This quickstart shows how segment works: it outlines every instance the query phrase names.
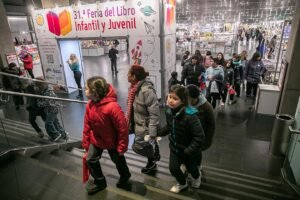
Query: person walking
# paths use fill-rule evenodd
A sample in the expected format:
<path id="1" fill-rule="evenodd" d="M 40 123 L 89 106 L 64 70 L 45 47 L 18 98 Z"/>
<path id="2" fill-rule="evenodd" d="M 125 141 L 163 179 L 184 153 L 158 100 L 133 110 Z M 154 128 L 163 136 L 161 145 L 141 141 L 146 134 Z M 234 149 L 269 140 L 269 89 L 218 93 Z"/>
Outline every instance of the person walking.
<path id="1" fill-rule="evenodd" d="M 199 79 L 203 72 L 204 73 L 205 73 L 205 69 L 204 68 L 199 62 L 199 57 L 194 55 L 194 56 L 191 57 L 191 61 L 190 63 L 185 65 L 182 71 L 181 81 L 183 85 L 184 83 L 185 85 L 185 79 L 187 85 L 192 84 L 199 86 L 200 84 Z"/>
<path id="2" fill-rule="evenodd" d="M 37 105 L 39 109 L 44 109 L 42 110 L 46 113 L 45 128 L 47 133 L 52 141 L 56 142 L 57 141 L 61 138 L 67 140 L 68 138 L 68 134 L 62 126 L 59 121 L 57 117 L 59 110 L 59 106 L 60 106 L 57 102 L 57 101 L 49 99 L 40 98 L 38 99 L 37 100 Z M 36 82 L 37 92 L 38 95 L 54 97 L 56 97 L 55 93 L 50 88 L 47 82 L 41 82 L 46 80 L 42 79 L 44 78 L 39 77 L 35 79 L 42 81 L 40 82 Z"/>
<path id="3" fill-rule="evenodd" d="M 129 132 L 135 134 L 134 142 L 132 146 L 133 151 L 142 156 L 147 157 L 147 162 L 146 166 L 141 169 L 142 173 L 153 175 L 157 170 L 157 166 L 156 162 L 160 160 L 160 156 L 159 149 L 158 145 L 156 141 L 156 137 L 159 130 L 160 114 L 159 104 L 154 86 L 152 82 L 145 78 L 150 75 L 145 70 L 143 66 L 137 65 L 132 65 L 128 72 L 128 82 L 131 84 L 129 90 L 128 94 L 127 107 L 127 111 L 126 115 L 128 124 Z M 150 137 L 150 141 L 145 141 L 145 136 Z"/>
<path id="4" fill-rule="evenodd" d="M 249 97 L 251 96 L 251 92 L 254 97 L 255 97 L 257 92 L 258 85 L 261 81 L 267 71 L 262 61 L 261 60 L 261 55 L 259 52 L 255 52 L 257 53 L 254 53 L 250 61 L 247 63 L 245 71 L 245 78 L 247 82 L 246 89 L 246 96 Z"/>
<path id="5" fill-rule="evenodd" d="M 28 118 L 31 125 L 37 133 L 40 138 L 42 138 L 44 137 L 44 133 L 43 132 L 39 126 L 36 121 L 36 117 L 39 116 L 41 117 L 43 121 L 46 121 L 46 113 L 45 113 L 43 108 L 38 107 L 37 102 L 37 98 L 33 97 L 27 97 L 26 100 L 27 106 L 26 108 L 28 112 L 29 116 Z M 29 83 L 25 89 L 24 88 L 25 93 L 33 94 L 37 94 L 34 87 L 35 87 L 35 84 L 33 83 Z"/>
<path id="6" fill-rule="evenodd" d="M 76 98 L 83 98 L 82 90 L 81 81 L 82 74 L 80 70 L 79 61 L 76 55 L 75 54 L 71 54 L 68 61 L 66 62 L 68 63 L 70 68 L 73 72 L 74 74 L 74 78 L 76 83 L 79 90 L 78 91 L 78 96 L 77 94 Z"/>
<path id="7" fill-rule="evenodd" d="M 116 44 L 113 44 L 110 50 L 109 51 L 108 55 L 111 61 L 111 67 L 112 73 L 116 73 L 114 74 L 118 73 L 117 66 L 117 60 L 118 50 L 116 48 Z"/>
<path id="8" fill-rule="evenodd" d="M 117 102 L 117 96 L 113 87 L 109 84 L 106 81 L 103 77 L 97 76 L 87 79 L 85 94 L 89 100 L 86 109 L 84 120 L 84 124 L 82 146 L 87 152 L 85 165 L 86 164 L 89 171 L 94 180 L 90 180 L 85 187 L 89 195 L 99 191 L 103 190 L 108 186 L 104 175 L 103 174 L 99 160 L 101 157 L 104 150 L 107 149 L 111 159 L 115 164 L 121 179 L 116 183 L 117 187 L 125 187 L 131 175 L 125 159 L 124 154 L 128 148 L 128 130 L 126 120 L 123 112 L 120 106 Z"/>
<path id="9" fill-rule="evenodd" d="M 22 84 L 19 77 L 16 77 L 4 76 L 2 82 L 3 80 L 3 85 L 6 90 L 10 90 L 16 92 L 21 92 L 22 90 Z M 13 62 L 8 65 L 8 68 L 4 68 L 3 72 L 10 74 L 18 76 L 20 76 L 22 73 L 20 69 L 16 64 L 16 63 Z M 22 96 L 17 95 L 13 95 L 13 100 L 16 110 L 18 110 L 20 109 L 20 105 L 22 105 L 24 104 L 24 100 Z"/>
<path id="10" fill-rule="evenodd" d="M 202 155 L 202 151 L 204 139 L 204 132 L 201 125 L 200 121 L 197 115 L 197 109 L 188 105 L 188 90 L 183 86 L 177 85 L 172 86 L 168 95 L 167 103 L 166 116 L 167 125 L 164 127 L 160 133 L 160 136 L 168 135 L 169 141 L 170 152 L 169 163 L 169 168 L 171 173 L 175 178 L 178 183 L 169 189 L 171 192 L 178 193 L 188 188 L 188 186 L 186 178 L 180 167 L 183 163 L 186 167 L 187 171 L 191 174 L 192 178 L 192 188 L 199 188 L 201 183 L 201 173 L 199 170 L 199 163 L 201 166 Z"/>

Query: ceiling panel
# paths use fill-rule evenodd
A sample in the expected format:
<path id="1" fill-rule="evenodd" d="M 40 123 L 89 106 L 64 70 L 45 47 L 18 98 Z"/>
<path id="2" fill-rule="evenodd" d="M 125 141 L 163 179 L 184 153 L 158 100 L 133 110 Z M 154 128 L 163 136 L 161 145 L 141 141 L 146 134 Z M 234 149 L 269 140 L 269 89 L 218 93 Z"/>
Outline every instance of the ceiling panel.
<path id="1" fill-rule="evenodd" d="M 216 22 L 235 22 L 239 21 L 242 23 L 251 23 L 260 21 L 271 20 L 279 20 L 286 19 L 292 16 L 294 12 L 295 4 L 295 0 L 177 0 L 177 5 L 176 14 L 178 23 L 189 23 L 189 24 L 197 22 L 203 23 Z"/>

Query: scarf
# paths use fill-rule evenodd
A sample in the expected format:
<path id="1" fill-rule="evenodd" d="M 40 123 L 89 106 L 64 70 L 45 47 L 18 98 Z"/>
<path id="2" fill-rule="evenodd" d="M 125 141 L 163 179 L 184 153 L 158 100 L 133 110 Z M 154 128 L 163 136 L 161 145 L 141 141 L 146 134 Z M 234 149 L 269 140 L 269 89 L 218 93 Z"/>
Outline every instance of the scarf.
<path id="1" fill-rule="evenodd" d="M 129 127 L 132 114 L 133 114 L 133 103 L 135 99 L 136 94 L 139 83 L 138 81 L 137 83 L 131 84 L 130 88 L 129 89 L 127 103 L 127 111 L 126 115 L 127 123 L 128 127 Z"/>

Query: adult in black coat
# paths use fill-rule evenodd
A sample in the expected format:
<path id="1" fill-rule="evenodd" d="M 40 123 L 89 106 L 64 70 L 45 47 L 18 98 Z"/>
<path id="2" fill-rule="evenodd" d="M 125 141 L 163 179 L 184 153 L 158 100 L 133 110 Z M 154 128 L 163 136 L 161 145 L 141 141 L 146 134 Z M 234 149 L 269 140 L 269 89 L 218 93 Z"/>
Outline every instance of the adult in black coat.
<path id="1" fill-rule="evenodd" d="M 116 45 L 115 44 L 111 46 L 113 47 L 109 50 L 109 51 L 108 55 L 111 61 L 111 67 L 112 73 L 118 73 L 117 66 L 117 58 L 118 50 L 116 49 Z"/>
<path id="2" fill-rule="evenodd" d="M 186 78 L 186 83 L 187 85 L 192 84 L 199 86 L 199 78 L 203 72 L 204 74 L 205 72 L 205 68 L 201 65 L 199 61 L 199 57 L 194 55 L 191 59 L 191 62 L 185 65 L 182 71 L 182 74 L 181 81 L 184 85 Z"/>

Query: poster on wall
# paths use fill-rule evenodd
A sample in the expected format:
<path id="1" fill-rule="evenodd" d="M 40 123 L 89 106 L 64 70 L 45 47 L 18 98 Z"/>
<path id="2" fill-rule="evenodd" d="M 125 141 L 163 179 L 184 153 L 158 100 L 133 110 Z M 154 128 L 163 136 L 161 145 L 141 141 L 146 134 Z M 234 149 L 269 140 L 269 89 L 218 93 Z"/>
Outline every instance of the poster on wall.
<path id="1" fill-rule="evenodd" d="M 79 37 L 83 38 L 92 37 L 102 37 L 125 36 L 132 34 L 137 35 L 159 35 L 159 1 L 147 0 L 142 1 L 138 0 L 129 0 L 127 1 L 120 1 L 91 4 L 76 6 L 62 7 L 50 9 L 39 10 L 35 10 L 32 15 L 35 29 L 38 38 L 68 38 Z"/>
<path id="2" fill-rule="evenodd" d="M 16 54 L 17 53 L 9 53 L 5 54 L 6 56 L 7 64 L 14 63 L 19 67 L 18 58 Z"/>
<path id="3" fill-rule="evenodd" d="M 61 85 L 66 85 L 65 82 L 63 67 L 60 64 L 60 58 L 58 46 L 57 41 L 54 39 L 40 39 L 39 42 L 39 48 L 41 55 L 41 60 L 43 64 L 43 68 L 45 76 L 45 79 L 49 81 L 50 82 L 55 83 Z"/>
<path id="4" fill-rule="evenodd" d="M 149 70 L 160 70 L 161 61 L 160 56 L 160 38 L 156 36 L 150 37 L 146 37 L 140 36 L 142 37 L 130 37 L 129 40 L 129 48 L 130 64 L 139 64 L 143 66 Z"/>

